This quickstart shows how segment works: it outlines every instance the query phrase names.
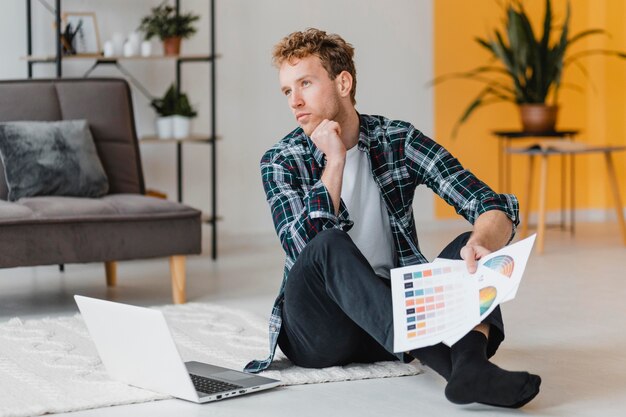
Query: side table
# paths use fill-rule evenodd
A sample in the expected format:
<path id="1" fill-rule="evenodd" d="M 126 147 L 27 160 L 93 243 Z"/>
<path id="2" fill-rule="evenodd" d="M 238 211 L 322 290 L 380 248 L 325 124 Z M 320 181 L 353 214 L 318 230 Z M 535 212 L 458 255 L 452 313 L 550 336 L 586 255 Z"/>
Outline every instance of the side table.
<path id="1" fill-rule="evenodd" d="M 533 139 L 539 141 L 547 140 L 570 139 L 574 139 L 580 130 L 559 130 L 550 132 L 534 133 L 519 131 L 502 131 L 498 130 L 491 133 L 498 139 L 498 148 L 499 152 L 498 159 L 498 185 L 501 190 L 510 191 L 510 155 L 505 151 L 511 147 L 512 142 L 528 139 Z"/>
<path id="2" fill-rule="evenodd" d="M 580 130 L 560 130 L 537 133 L 533 133 L 521 131 L 498 130 L 491 133 L 498 139 L 498 182 L 499 192 L 511 192 L 511 166 L 510 153 L 507 151 L 514 142 L 522 142 L 532 139 L 534 144 L 548 141 L 563 140 L 573 140 Z M 566 155 L 561 156 L 561 215 L 560 228 L 565 231 L 566 225 L 566 213 L 565 209 L 566 205 Z M 574 234 L 574 221 L 573 202 L 570 210 L 570 232 Z M 570 157 L 570 178 L 573 179 L 574 175 L 573 171 L 574 167 L 573 158 Z M 570 183 L 571 199 L 573 201 L 573 183 Z"/>
<path id="3" fill-rule="evenodd" d="M 532 193 L 532 179 L 535 157 L 541 157 L 540 176 L 539 205 L 537 236 L 537 252 L 541 254 L 544 249 L 544 237 L 545 231 L 548 166 L 548 158 L 555 155 L 560 156 L 572 155 L 572 164 L 574 163 L 573 156 L 584 154 L 590 154 L 599 153 L 604 154 L 608 177 L 610 183 L 615 204 L 616 213 L 624 244 L 626 245 L 626 227 L 615 169 L 612 158 L 613 152 L 626 150 L 626 146 L 594 146 L 568 141 L 539 144 L 528 148 L 510 148 L 506 149 L 507 154 L 514 154 L 527 155 L 529 162 L 529 176 L 526 191 L 526 202 L 521 233 L 524 238 L 528 232 L 528 222 L 530 211 L 530 200 Z M 571 183 L 575 182 L 573 169 Z"/>

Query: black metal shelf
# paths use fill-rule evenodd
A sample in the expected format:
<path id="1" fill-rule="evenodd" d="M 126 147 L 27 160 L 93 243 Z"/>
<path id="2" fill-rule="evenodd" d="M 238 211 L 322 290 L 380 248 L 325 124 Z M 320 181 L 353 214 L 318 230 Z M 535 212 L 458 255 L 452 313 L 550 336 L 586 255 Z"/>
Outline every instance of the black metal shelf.
<path id="1" fill-rule="evenodd" d="M 210 213 L 204 217 L 208 219 L 220 219 L 217 215 L 216 147 L 215 141 L 210 138 L 217 138 L 216 111 L 216 59 L 220 57 L 215 52 L 216 47 L 215 38 L 215 0 L 209 0 L 210 51 L 208 54 L 142 57 L 105 57 L 97 54 L 74 56 L 64 56 L 62 52 L 61 35 L 61 0 L 55 0 L 55 6 L 52 11 L 55 17 L 55 43 L 56 51 L 54 56 L 32 56 L 32 0 L 26 0 L 27 44 L 27 54 L 24 58 L 27 62 L 27 69 L 28 79 L 33 78 L 33 69 L 35 64 L 55 64 L 56 77 L 61 79 L 63 71 L 62 64 L 63 60 L 89 59 L 94 60 L 94 63 L 84 76 L 88 76 L 98 65 L 114 65 L 121 72 L 148 98 L 153 98 L 137 79 L 119 63 L 123 60 L 142 60 L 171 59 L 176 61 L 175 80 L 176 89 L 179 93 L 181 89 L 181 64 L 201 62 L 210 63 L 210 87 L 211 113 L 210 134 L 205 137 L 206 140 L 180 140 L 176 142 L 177 164 L 178 201 L 182 203 L 182 142 L 211 144 L 211 179 L 210 184 L 211 206 Z M 212 259 L 217 259 L 217 228 L 215 220 L 205 221 L 212 225 Z M 180 13 L 180 0 L 175 0 L 176 13 Z"/>

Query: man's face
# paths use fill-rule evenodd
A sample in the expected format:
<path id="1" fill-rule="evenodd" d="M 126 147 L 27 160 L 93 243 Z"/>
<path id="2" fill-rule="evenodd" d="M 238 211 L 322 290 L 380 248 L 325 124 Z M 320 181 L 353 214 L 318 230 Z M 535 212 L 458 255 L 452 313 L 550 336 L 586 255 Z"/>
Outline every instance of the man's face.
<path id="1" fill-rule="evenodd" d="M 338 91 L 337 83 L 331 79 L 317 56 L 310 56 L 292 61 L 293 62 L 284 61 L 279 70 L 279 77 L 281 90 L 288 100 L 289 105 L 298 123 L 309 137 L 314 130 L 324 119 L 335 120 L 341 108 L 340 103 L 341 98 Z"/>

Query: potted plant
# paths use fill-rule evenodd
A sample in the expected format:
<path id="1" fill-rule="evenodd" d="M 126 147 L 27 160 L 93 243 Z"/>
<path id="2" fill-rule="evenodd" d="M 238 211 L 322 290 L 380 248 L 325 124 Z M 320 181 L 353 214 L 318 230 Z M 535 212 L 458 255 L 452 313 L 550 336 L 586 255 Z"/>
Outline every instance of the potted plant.
<path id="1" fill-rule="evenodd" d="M 175 138 L 179 139 L 189 137 L 191 129 L 191 119 L 197 116 L 196 110 L 192 107 L 186 94 L 184 93 L 178 93 L 173 83 L 168 89 L 162 98 L 156 98 L 151 101 L 151 105 L 156 111 L 159 116 L 157 120 L 157 133 L 160 139 Z"/>
<path id="2" fill-rule="evenodd" d="M 435 79 L 433 84 L 453 78 L 471 79 L 486 85 L 469 104 L 455 125 L 451 136 L 456 136 L 458 129 L 470 116 L 476 110 L 483 106 L 504 101 L 515 103 L 519 107 L 523 131 L 537 133 L 554 131 L 558 106 L 558 94 L 562 83 L 563 71 L 583 57 L 599 54 L 626 58 L 624 52 L 602 49 L 583 50 L 565 57 L 569 47 L 582 39 L 592 35 L 607 34 L 603 29 L 588 29 L 573 35 L 569 34 L 570 2 L 567 2 L 565 17 L 557 37 L 551 33 L 554 26 L 551 1 L 546 0 L 542 37 L 537 39 L 521 0 L 510 0 L 504 5 L 506 13 L 505 24 L 502 30 L 496 29 L 487 39 L 476 38 L 477 43 L 490 52 L 492 61 L 499 61 L 499 65 L 486 64 L 465 72 L 444 75 Z M 567 88 L 577 88 L 568 84 Z M 583 74 L 587 74 L 583 67 Z"/>
<path id="3" fill-rule="evenodd" d="M 199 20 L 199 16 L 191 13 L 181 14 L 176 13 L 176 9 L 165 1 L 151 10 L 151 14 L 143 18 L 138 30 L 145 33 L 145 40 L 149 40 L 156 35 L 163 41 L 164 55 L 178 55 L 180 51 L 181 40 L 188 38 L 197 31 L 193 23 Z"/>

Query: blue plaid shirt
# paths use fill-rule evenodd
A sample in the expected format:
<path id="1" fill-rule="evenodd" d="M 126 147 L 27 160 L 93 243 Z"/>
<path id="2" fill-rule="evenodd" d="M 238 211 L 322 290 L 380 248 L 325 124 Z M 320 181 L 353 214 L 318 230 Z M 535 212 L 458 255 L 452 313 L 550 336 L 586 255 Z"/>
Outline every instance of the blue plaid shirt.
<path id="1" fill-rule="evenodd" d="M 394 241 L 397 261 L 399 267 L 428 262 L 419 249 L 412 207 L 415 188 L 422 184 L 429 187 L 472 224 L 479 215 L 490 210 L 504 211 L 513 223 L 513 234 L 518 223 L 518 202 L 515 196 L 508 194 L 497 194 L 462 166 L 447 150 L 406 122 L 390 120 L 380 116 L 360 115 L 360 129 L 358 149 L 368 154 L 374 179 L 379 187 L 388 213 Z M 325 164 L 324 155 L 301 128 L 297 128 L 266 152 L 260 162 L 263 186 L 270 206 L 275 228 L 286 255 L 283 280 L 272 310 L 269 326 L 269 340 L 270 354 L 266 359 L 252 361 L 244 367 L 246 372 L 259 372 L 269 367 L 273 359 L 281 326 L 285 284 L 290 270 L 300 253 L 315 235 L 324 229 L 337 228 L 347 231 L 353 226 L 343 200 L 337 217 L 334 212 L 332 199 L 321 179 Z"/>

